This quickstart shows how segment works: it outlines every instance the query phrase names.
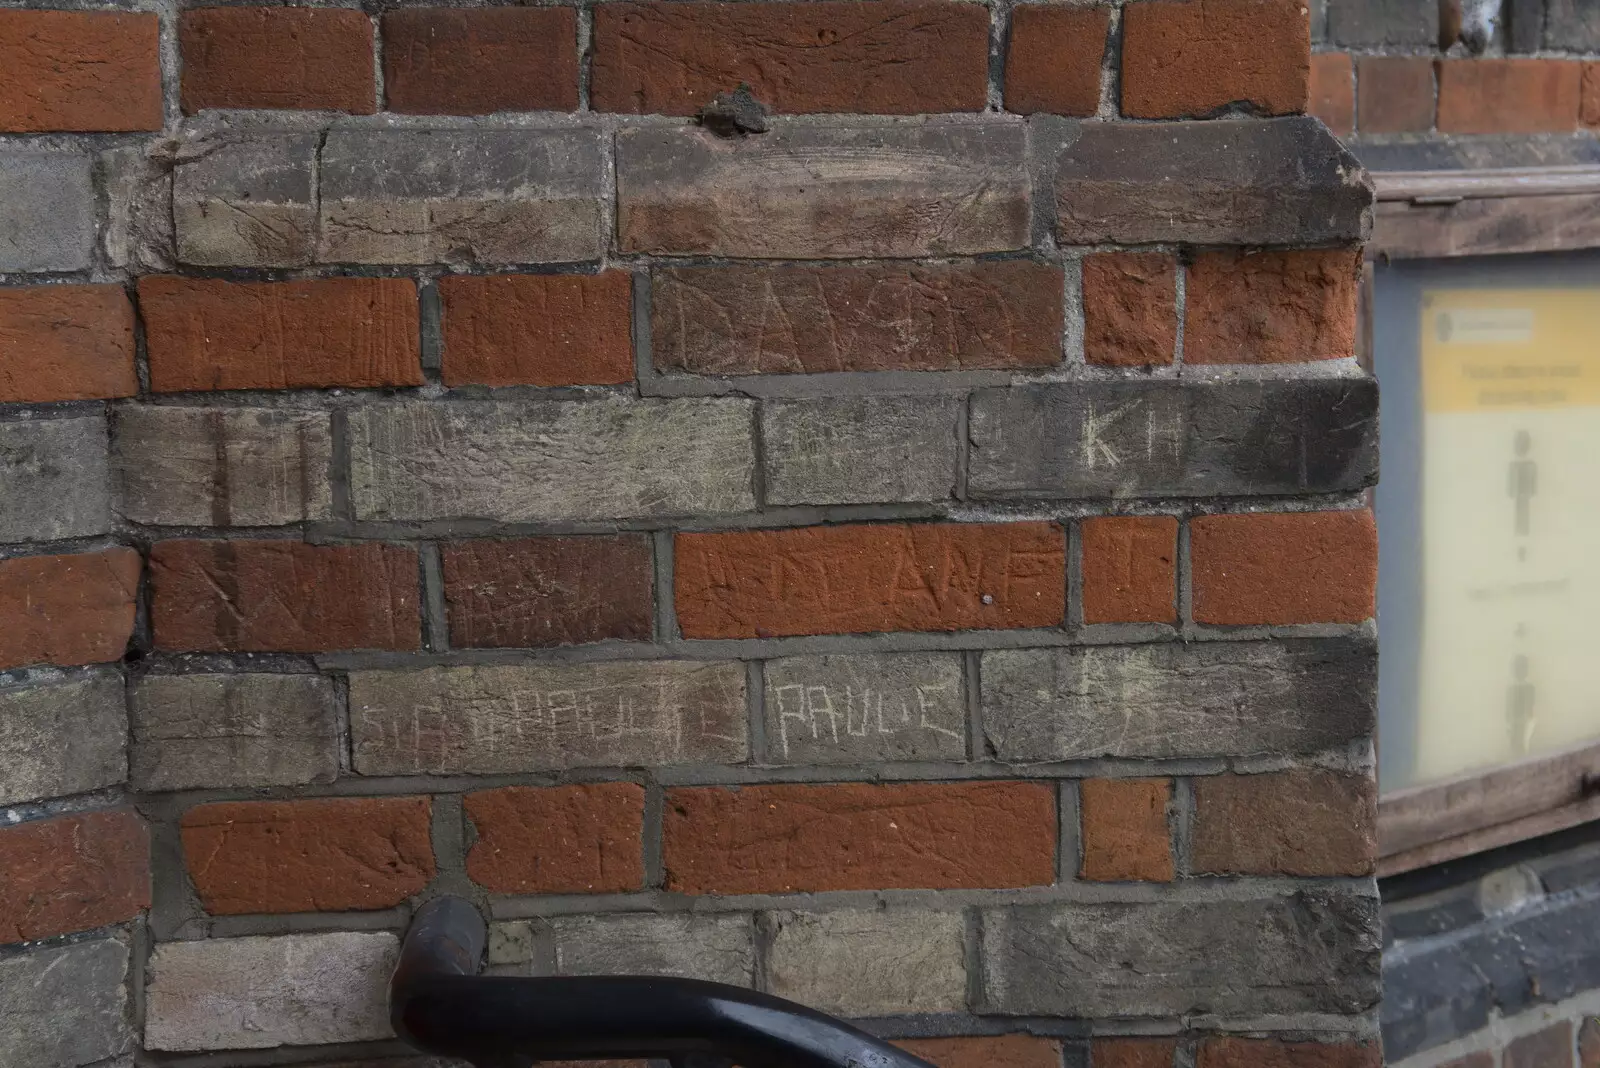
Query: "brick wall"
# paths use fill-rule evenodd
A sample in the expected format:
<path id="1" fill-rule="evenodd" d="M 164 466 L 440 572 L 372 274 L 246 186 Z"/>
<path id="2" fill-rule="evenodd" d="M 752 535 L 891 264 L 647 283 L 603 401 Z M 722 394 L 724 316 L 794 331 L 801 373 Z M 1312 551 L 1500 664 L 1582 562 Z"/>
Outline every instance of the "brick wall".
<path id="1" fill-rule="evenodd" d="M 511 973 L 661 972 L 750 984 L 858 1020 L 947 1068 L 1375 1066 L 1378 973 L 1372 778 L 1375 386 L 1352 360 L 1357 267 L 1371 195 L 1357 163 L 1308 117 L 1309 23 L 1297 0 L 1149 0 L 1096 6 L 908 0 L 607 3 L 533 7 L 203 7 L 139 0 L 115 11 L 0 9 L 0 706 L 0 1048 L 0 1065 L 347 1065 L 395 1056 L 382 987 L 413 906 L 439 892 L 469 895 L 493 920 L 490 966 Z M 771 113 L 717 95 L 743 84 Z"/>

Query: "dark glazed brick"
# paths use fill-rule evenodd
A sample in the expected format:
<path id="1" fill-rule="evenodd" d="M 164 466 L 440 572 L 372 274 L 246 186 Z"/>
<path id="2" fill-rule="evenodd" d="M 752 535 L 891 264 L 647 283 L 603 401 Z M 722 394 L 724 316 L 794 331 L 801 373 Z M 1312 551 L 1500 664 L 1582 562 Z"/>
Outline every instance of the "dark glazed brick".
<path id="1" fill-rule="evenodd" d="M 1544 30 L 1545 48 L 1590 53 L 1600 51 L 1600 5 L 1590 0 L 1548 0 Z"/>
<path id="2" fill-rule="evenodd" d="M 566 7 L 503 7 L 467 10 L 414 8 L 389 11 L 383 17 L 385 92 L 388 110 L 404 113 L 478 115 L 501 111 L 570 110 L 578 105 L 578 58 L 575 8 Z"/>
<path id="3" fill-rule="evenodd" d="M 1439 5 L 1433 0 L 1331 0 L 1328 11 L 1329 39 L 1336 45 L 1362 47 L 1405 46 L 1434 46 L 1439 35 Z"/>

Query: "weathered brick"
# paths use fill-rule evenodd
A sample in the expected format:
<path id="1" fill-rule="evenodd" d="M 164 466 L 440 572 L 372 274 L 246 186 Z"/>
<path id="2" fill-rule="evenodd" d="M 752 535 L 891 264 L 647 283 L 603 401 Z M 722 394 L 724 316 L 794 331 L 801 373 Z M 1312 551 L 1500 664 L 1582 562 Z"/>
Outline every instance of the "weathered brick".
<path id="1" fill-rule="evenodd" d="M 1041 112 L 1087 118 L 1096 114 L 1100 105 L 1102 68 L 1110 23 L 1110 8 L 1043 5 L 1019 5 L 1012 13 L 1004 79 L 1004 100 L 1007 111 L 1026 114 Z"/>
<path id="2" fill-rule="evenodd" d="M 163 122 L 158 17 L 152 13 L 81 12 L 14 9 L 0 12 L 0 68 L 8 72 L 0 88 L 0 129 L 11 134 L 59 131 L 108 132 L 161 130 Z"/>
<path id="3" fill-rule="evenodd" d="M 1437 130 L 1442 134 L 1513 134 L 1570 133 L 1578 129 L 1582 70 L 1577 61 L 1547 59 L 1473 58 L 1458 60 L 1439 60 L 1436 65 L 1438 82 Z"/>
<path id="4" fill-rule="evenodd" d="M 1300 245 L 1363 241 L 1370 227 L 1371 187 L 1359 162 L 1314 118 L 1287 118 L 1262 121 L 1161 124 L 1087 123 L 1056 159 L 1053 185 L 1055 230 L 1061 244 L 1184 242 L 1203 245 Z M 1150 167 L 1151 159 L 1163 160 L 1161 167 Z"/>
<path id="5" fill-rule="evenodd" d="M 1581 89 L 1580 121 L 1583 126 L 1590 128 L 1600 128 L 1600 62 L 1586 62 L 1583 66 Z"/>
<path id="6" fill-rule="evenodd" d="M 1191 868 L 1198 873 L 1233 874 L 1281 874 L 1307 876 L 1370 875 L 1377 854 L 1375 781 L 1370 773 L 1346 773 L 1316 769 L 1295 769 L 1278 773 L 1198 777 L 1194 780 L 1195 804 Z"/>
<path id="7" fill-rule="evenodd" d="M 156 543 L 151 550 L 152 587 L 151 618 L 156 648 L 167 651 L 317 652 L 344 649 L 413 650 L 421 644 L 416 550 L 370 542 L 343 546 L 316 546 L 290 540 L 170 540 Z"/>
<path id="8" fill-rule="evenodd" d="M 1090 1057 L 1090 1068 L 1173 1068 L 1178 1042 L 1172 1038 L 1119 1038 L 1098 1038 L 1091 1044 Z"/>
<path id="9" fill-rule="evenodd" d="M 1514 1039 L 1506 1044 L 1501 1059 L 1502 1068 L 1567 1068 L 1572 1064 L 1573 1048 L 1573 1023 L 1569 1020 L 1561 1020 L 1535 1032 Z"/>
<path id="10" fill-rule="evenodd" d="M 0 631 L 0 668 L 44 663 L 67 666 L 120 660 L 132 634 L 141 566 L 139 554 L 132 549 L 118 548 L 99 552 L 65 555 L 21 557 L 0 561 L 0 618 L 8 622 Z"/>
<path id="11" fill-rule="evenodd" d="M 1371 511 L 1352 511 L 1215 515 L 1194 518 L 1190 524 L 1194 618 L 1197 622 L 1226 625 L 1359 622 L 1374 616 L 1377 567 L 1377 530 Z"/>
<path id="12" fill-rule="evenodd" d="M 388 908 L 399 904 L 426 887 L 436 871 L 430 836 L 430 800 L 425 797 L 387 797 L 379 798 L 316 798 L 293 801 L 229 802 L 197 806 L 184 813 L 180 825 L 187 867 L 204 908 L 212 914 L 323 912 Z"/>
<path id="13" fill-rule="evenodd" d="M 499 774 L 587 767 L 743 762 L 747 757 L 744 669 L 738 664 L 655 661 L 646 663 L 431 668 L 419 671 L 361 671 L 350 674 L 351 727 L 356 771 L 368 775 L 423 774 Z"/>
<path id="14" fill-rule="evenodd" d="M 495 893 L 612 893 L 641 889 L 644 880 L 642 830 L 645 790 L 635 783 L 621 782 L 546 788 L 511 787 L 468 794 L 464 801 L 466 813 L 477 830 L 477 840 L 467 855 L 466 870 L 474 881 Z"/>
<path id="15" fill-rule="evenodd" d="M 26 687 L 0 689 L 0 806 L 87 792 L 122 783 L 127 777 L 127 725 L 121 677 L 108 672 L 81 678 Z M 70 737 L 72 745 L 60 744 Z"/>
<path id="16" fill-rule="evenodd" d="M 399 952 L 396 935 L 385 932 L 330 932 L 161 943 L 156 946 L 148 963 L 144 1044 L 150 1050 L 266 1049 L 282 1045 L 313 1045 L 385 1039 L 393 1035 L 389 1023 L 387 985 Z"/>
<path id="17" fill-rule="evenodd" d="M 0 1063 L 35 1068 L 76 1068 L 126 1053 L 135 1043 L 127 1021 L 126 980 L 129 956 L 126 944 L 114 939 L 97 939 L 0 959 Z"/>
<path id="18" fill-rule="evenodd" d="M 936 653 L 891 653 L 883 654 L 804 656 L 766 662 L 764 710 L 769 763 L 781 764 L 875 763 L 902 760 L 965 760 L 967 733 L 963 666 L 958 655 Z"/>
<path id="19" fill-rule="evenodd" d="M 142 819 L 129 809 L 55 817 L 0 828 L 0 943 L 24 942 L 92 929 L 132 919 L 150 905 L 149 834 Z"/>
<path id="20" fill-rule="evenodd" d="M 1188 268 L 1184 336 L 1184 363 L 1284 363 L 1349 357 L 1354 355 L 1357 299 L 1362 269 L 1360 248 L 1322 250 L 1231 251 L 1200 253 Z"/>
<path id="21" fill-rule="evenodd" d="M 769 505 L 944 501 L 953 497 L 959 461 L 958 424 L 965 397 L 860 397 L 769 400 L 762 406 L 761 425 L 765 471 L 764 500 Z"/>
<path id="22" fill-rule="evenodd" d="M 960 913 L 902 909 L 817 912 L 813 913 L 781 912 L 773 914 L 775 929 L 769 953 L 771 992 L 835 1015 L 854 1017 L 957 1011 L 965 1008 L 967 979 L 963 948 L 965 921 Z"/>
<path id="23" fill-rule="evenodd" d="M 1371 1010 L 1378 1000 L 1380 947 L 1378 899 L 1335 890 L 1309 889 L 1283 896 L 1238 900 L 1192 900 L 1051 904 L 984 911 L 982 1011 L 1008 1015 L 1113 1016 L 1169 1016 L 1202 1011 L 1223 1014 L 1316 1012 L 1353 1013 Z"/>
<path id="24" fill-rule="evenodd" d="M 1087 624 L 1129 622 L 1176 623 L 1176 573 L 1178 522 L 1175 517 L 1155 516 L 1090 518 L 1081 523 L 1083 620 Z"/>
<path id="25" fill-rule="evenodd" d="M 0 271 L 40 272 L 51 271 L 74 271 L 90 267 L 94 240 L 96 208 L 89 157 L 83 153 L 23 150 L 0 150 Z"/>
<path id="26" fill-rule="evenodd" d="M 1288 1042 L 1272 1039 L 1247 1039 L 1228 1036 L 1204 1039 L 1196 1052 L 1196 1068 L 1378 1068 L 1383 1062 L 1381 1049 L 1376 1042 L 1323 1043 L 1301 1042 Z"/>
<path id="27" fill-rule="evenodd" d="M 1123 13 L 1121 66 L 1122 114 L 1137 118 L 1176 118 L 1207 115 L 1241 103 L 1257 114 L 1280 115 L 1301 113 L 1307 108 L 1310 47 L 1308 9 L 1297 0 L 1145 0 L 1127 5 Z"/>
<path id="28" fill-rule="evenodd" d="M 154 138 L 104 149 L 97 154 L 96 169 L 104 191 L 107 215 L 99 235 L 108 266 L 139 271 L 170 270 L 175 263 L 175 241 L 173 231 L 173 217 L 171 141 Z"/>
<path id="29" fill-rule="evenodd" d="M 1312 54 L 1310 62 L 1308 113 L 1318 118 L 1336 135 L 1346 137 L 1353 133 L 1355 128 L 1355 82 L 1352 58 L 1347 52 Z"/>
<path id="30" fill-rule="evenodd" d="M 1544 42 L 1546 48 L 1588 52 L 1600 52 L 1600 12 L 1583 0 L 1549 0 L 1545 7 Z"/>
<path id="31" fill-rule="evenodd" d="M 808 373 L 835 371 L 1020 369 L 1055 366 L 1062 360 L 1062 269 L 1026 259 L 950 264 L 823 266 L 802 265 L 657 269 L 652 276 L 652 347 L 657 368 L 707 374 Z"/>
<path id="32" fill-rule="evenodd" d="M 579 61 L 576 10 L 569 7 L 509 7 L 480 9 L 429 8 L 390 10 L 383 15 L 384 87 L 388 110 L 400 113 L 482 115 L 503 111 L 572 110 L 578 106 Z"/>
<path id="33" fill-rule="evenodd" d="M 608 640 L 647 641 L 653 636 L 652 552 L 648 534 L 624 534 L 615 536 L 551 537 L 517 540 L 476 540 L 447 544 L 442 550 L 444 593 L 448 606 L 451 644 L 456 647 L 546 647 Z"/>
<path id="34" fill-rule="evenodd" d="M 1165 779 L 1090 779 L 1079 784 L 1079 799 L 1082 825 L 1081 844 L 1082 853 L 1081 878 L 1097 881 L 1138 881 L 1171 882 L 1175 874 L 1169 825 L 1172 783 Z"/>
<path id="35" fill-rule="evenodd" d="M 121 285 L 58 285 L 0 288 L 0 402 L 45 402 L 130 396 L 138 390 L 134 364 L 134 316 L 131 304 Z"/>
<path id="36" fill-rule="evenodd" d="M 313 675 L 283 674 L 147 675 L 132 684 L 129 695 L 132 745 L 131 778 L 135 788 L 144 791 L 305 785 L 332 781 L 338 772 L 338 734 L 336 700 L 332 681 Z"/>
<path id="37" fill-rule="evenodd" d="M 300 412 L 277 408 L 216 408 L 128 405 L 117 410 L 114 444 L 120 514 L 131 521 L 152 525 L 240 527 L 273 526 L 327 519 L 333 514 L 330 474 L 332 459 L 331 420 L 327 412 Z"/>
<path id="38" fill-rule="evenodd" d="M 1109 756 L 1167 758 L 1310 752 L 1339 745 L 1370 733 L 1374 722 L 1376 669 L 1374 651 L 1367 642 L 1334 640 L 1155 645 L 985 652 L 981 672 L 986 743 L 1005 761 L 1048 761 Z"/>
<path id="39" fill-rule="evenodd" d="M 1436 108 L 1434 62 L 1426 57 L 1363 56 L 1358 62 L 1358 127 L 1362 135 L 1427 132 L 1433 128 Z"/>
<path id="40" fill-rule="evenodd" d="M 1287 380 L 1079 382 L 978 390 L 971 399 L 969 494 L 976 498 L 1030 497 L 1043 498 L 1248 495 L 1351 491 L 1373 484 L 1377 477 L 1377 385 L 1366 376 Z"/>
<path id="41" fill-rule="evenodd" d="M 44 541 L 101 535 L 112 529 L 111 484 L 106 425 L 102 415 L 56 419 L 37 419 L 0 423 L 0 542 Z"/>
<path id="42" fill-rule="evenodd" d="M 299 7 L 240 6 L 193 8 L 180 13 L 179 40 L 182 57 L 181 109 L 189 115 L 207 108 L 321 109 L 366 114 L 376 111 L 372 20 L 360 10 Z"/>
<path id="43" fill-rule="evenodd" d="M 690 638 L 750 638 L 809 634 L 920 630 L 1000 629 L 1059 625 L 1064 619 L 1064 531 L 1049 522 L 971 524 L 862 524 L 718 533 L 682 533 L 676 536 L 676 609 L 683 634 Z"/>
<path id="44" fill-rule="evenodd" d="M 1357 47 L 1420 46 L 1437 47 L 1439 35 L 1439 5 L 1415 0 L 1344 0 L 1328 4 L 1328 37 L 1334 44 Z"/>
<path id="45" fill-rule="evenodd" d="M 743 399 L 721 398 L 664 400 L 611 398 L 575 401 L 423 403 L 370 406 L 351 413 L 351 492 L 358 519 L 418 520 L 474 517 L 523 522 L 734 513 L 753 509 L 753 403 Z"/>
<path id="46" fill-rule="evenodd" d="M 316 194 L 313 186 L 319 135 L 314 133 L 253 136 L 207 144 L 191 158 L 179 160 L 173 171 L 172 212 L 178 260 L 198 266 L 296 267 L 308 265 L 313 259 L 316 221 Z"/>
<path id="47" fill-rule="evenodd" d="M 1178 265 L 1175 257 L 1162 253 L 1106 253 L 1086 257 L 1082 269 L 1085 358 L 1091 364 L 1118 366 L 1168 365 L 1174 362 L 1177 338 L 1177 287 Z"/>
<path id="48" fill-rule="evenodd" d="M 451 276 L 441 280 L 443 347 L 442 376 L 447 385 L 478 384 L 493 386 L 527 385 L 548 386 L 627 383 L 635 377 L 631 333 L 631 274 L 610 269 L 597 275 L 549 275 Z"/>
<path id="49" fill-rule="evenodd" d="M 602 188 L 603 154 L 600 133 L 592 130 L 345 130 L 329 132 L 320 157 L 320 261 L 389 264 L 466 263 L 497 264 L 552 263 L 598 259 L 604 250 Z"/>
<path id="50" fill-rule="evenodd" d="M 747 83 L 756 97 L 778 112 L 862 112 L 908 114 L 983 110 L 986 102 L 989 20 L 980 8 L 938 0 L 783 2 L 760 0 L 752 3 L 660 2 L 606 4 L 596 9 L 593 36 L 592 106 L 599 111 L 691 115 L 721 92 Z"/>
<path id="51" fill-rule="evenodd" d="M 978 1037 L 905 1039 L 895 1041 L 895 1045 L 942 1068 L 1058 1068 L 1061 1063 L 1061 1042 L 1056 1039 L 1019 1034 Z"/>
<path id="52" fill-rule="evenodd" d="M 1049 784 L 1006 782 L 790 785 L 669 789 L 664 808 L 664 863 L 667 889 L 692 894 L 774 893 L 899 888 L 938 889 L 1047 885 L 1054 882 L 1057 829 L 1055 791 Z"/>
<path id="53" fill-rule="evenodd" d="M 343 278 L 261 283 L 146 275 L 137 284 L 146 333 L 152 390 L 159 391 L 405 386 L 421 384 L 419 311 L 415 286 L 409 279 Z"/>
<path id="54" fill-rule="evenodd" d="M 557 973 L 568 975 L 624 974 L 674 976 L 750 987 L 755 969 L 752 920 L 744 915 L 690 914 L 624 914 L 604 916 L 567 916 L 549 920 Z"/>
<path id="55" fill-rule="evenodd" d="M 810 259 L 980 254 L 1024 248 L 1028 241 L 1029 194 L 1021 125 L 932 124 L 919 126 L 785 127 L 756 138 L 726 140 L 699 129 L 648 128 L 624 131 L 617 136 L 618 234 L 622 252 L 718 255 L 730 257 Z"/>
<path id="56" fill-rule="evenodd" d="M 1600 1063 L 1600 1017 L 1590 1016 L 1583 1020 L 1578 1036 L 1578 1068 L 1596 1068 Z M 1495 1068 L 1492 1063 L 1483 1068 Z"/>

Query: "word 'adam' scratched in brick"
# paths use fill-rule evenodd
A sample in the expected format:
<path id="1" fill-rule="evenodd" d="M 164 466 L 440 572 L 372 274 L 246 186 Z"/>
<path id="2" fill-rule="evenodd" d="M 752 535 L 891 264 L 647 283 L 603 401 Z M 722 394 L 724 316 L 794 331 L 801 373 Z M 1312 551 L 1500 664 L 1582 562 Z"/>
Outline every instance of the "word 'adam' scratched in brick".
<path id="1" fill-rule="evenodd" d="M 916 685 L 911 692 L 890 698 L 886 707 L 886 692 L 880 689 L 844 687 L 842 702 L 835 702 L 835 691 L 824 685 L 809 685 L 797 683 L 775 687 L 772 691 L 777 700 L 781 743 L 784 759 L 790 756 L 790 722 L 796 722 L 800 732 L 809 732 L 812 740 L 821 740 L 828 735 L 836 746 L 841 742 L 841 726 L 846 737 L 864 738 L 874 734 L 891 736 L 909 732 L 926 731 L 960 740 L 963 735 L 936 722 L 940 709 L 949 703 L 937 701 L 937 696 L 952 691 L 949 685 Z"/>

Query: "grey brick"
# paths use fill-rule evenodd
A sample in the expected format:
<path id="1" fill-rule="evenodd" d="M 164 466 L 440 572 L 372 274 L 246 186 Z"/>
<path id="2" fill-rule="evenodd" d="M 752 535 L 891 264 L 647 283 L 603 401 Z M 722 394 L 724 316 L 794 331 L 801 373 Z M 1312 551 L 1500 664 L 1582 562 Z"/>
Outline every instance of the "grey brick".
<path id="1" fill-rule="evenodd" d="M 1343 46 L 1371 47 L 1394 46 L 1423 46 L 1436 47 L 1439 34 L 1439 6 L 1436 0 L 1331 0 L 1328 13 L 1328 35 L 1331 43 Z"/>
<path id="2" fill-rule="evenodd" d="M 1170 758 L 1313 752 L 1371 734 L 1375 722 L 1377 661 L 1373 644 L 1362 638 L 1261 642 L 1212 642 L 985 652 L 981 670 L 983 718 L 988 743 L 1002 761 L 1044 761 L 1108 756 Z"/>
<path id="3" fill-rule="evenodd" d="M 939 501 L 953 497 L 958 457 L 957 428 L 961 399 L 949 397 L 846 397 L 767 401 L 762 408 L 762 431 L 764 442 L 766 502 L 770 504 L 822 504 Z"/>
<path id="4" fill-rule="evenodd" d="M 148 676 L 130 686 L 130 715 L 132 731 L 131 778 L 136 789 L 152 791 L 309 784 L 333 781 L 337 773 L 337 713 L 333 682 L 318 676 L 287 674 L 200 674 Z"/>
<path id="5" fill-rule="evenodd" d="M 315 161 L 319 136 L 316 132 L 261 136 L 199 146 L 175 167 L 172 206 L 178 258 L 184 263 L 203 266 L 292 267 L 308 265 L 313 259 L 316 227 Z"/>
<path id="6" fill-rule="evenodd" d="M 1008 1015 L 1092 1017 L 1180 1016 L 1199 1013 L 1238 1016 L 1284 1013 L 1359 1013 L 1375 1007 L 1379 994 L 1379 914 L 1377 898 L 1334 889 L 1310 889 L 1285 896 L 1240 900 L 1074 903 L 987 910 L 983 916 L 983 1011 Z"/>
<path id="7" fill-rule="evenodd" d="M 753 509 L 753 403 L 742 399 L 607 400 L 575 401 L 417 403 L 365 408 L 350 415 L 352 492 L 357 516 L 362 519 L 439 519 L 473 517 L 525 522 L 726 513 Z"/>
<path id="8" fill-rule="evenodd" d="M 155 947 L 147 969 L 145 1048 L 152 1050 L 266 1049 L 282 1045 L 315 1045 L 391 1038 L 386 988 L 398 954 L 398 939 L 391 933 L 337 932 L 164 943 Z"/>
<path id="9" fill-rule="evenodd" d="M 111 489 L 105 419 L 100 415 L 78 418 L 25 420 L 0 424 L 0 542 L 38 541 L 101 535 L 112 528 Z"/>
<path id="10" fill-rule="evenodd" d="M 752 919 L 747 915 L 701 915 L 680 913 L 664 915 L 634 914 L 557 917 L 549 921 L 553 938 L 557 973 L 568 975 L 628 974 L 684 977 L 749 987 L 753 982 L 754 952 Z"/>
<path id="11" fill-rule="evenodd" d="M 1370 229 L 1371 186 L 1360 164 L 1316 118 L 1143 124 L 1090 122 L 1077 125 L 1055 161 L 1054 206 L 1056 235 L 1063 244 L 1179 242 L 1228 245 L 1320 244 L 1363 240 Z"/>
<path id="12" fill-rule="evenodd" d="M 1600 50 L 1600 4 L 1592 0 L 1548 0 L 1544 29 L 1545 47 L 1564 51 L 1593 53 Z"/>
<path id="13" fill-rule="evenodd" d="M 594 766 L 648 766 L 693 763 L 741 763 L 748 757 L 743 666 L 738 664 L 658 661 L 551 666 L 440 667 L 414 671 L 363 671 L 350 674 L 351 727 L 356 770 L 362 774 L 500 774 Z"/>
<path id="14" fill-rule="evenodd" d="M 86 154 L 21 150 L 0 150 L 0 271 L 70 271 L 86 268 L 91 264 L 94 235 L 94 194 L 91 181 L 91 161 Z"/>
<path id="15" fill-rule="evenodd" d="M 929 653 L 806 656 L 774 660 L 766 663 L 764 711 L 769 762 L 784 764 L 866 763 L 895 760 L 964 760 L 966 756 L 966 716 L 962 660 L 960 654 Z"/>
<path id="16" fill-rule="evenodd" d="M 105 186 L 107 203 L 107 224 L 101 240 L 110 266 L 152 270 L 169 270 L 176 264 L 176 254 L 173 222 L 172 171 L 170 158 L 162 151 L 165 144 L 158 142 L 151 145 L 134 145 L 108 150 L 100 154 L 99 165 Z"/>
<path id="17" fill-rule="evenodd" d="M 1293 494 L 1355 490 L 1375 483 L 1378 471 L 1378 394 L 1375 380 L 1365 377 L 1207 382 L 1080 382 L 982 390 L 973 395 L 969 434 L 971 441 L 969 492 L 974 497 L 1040 497 L 1047 498 Z"/>
<path id="18" fill-rule="evenodd" d="M 604 252 L 602 134 L 588 130 L 335 130 L 328 135 L 321 154 L 321 233 L 318 257 L 320 261 L 393 264 L 448 263 L 512 264 L 595 260 Z"/>
<path id="19" fill-rule="evenodd" d="M 129 1051 L 134 1041 L 126 1020 L 125 980 L 129 954 L 126 946 L 118 940 L 104 939 L 39 950 L 0 960 L 0 1064 L 16 1068 L 77 1068 Z"/>
<path id="20" fill-rule="evenodd" d="M 82 793 L 122 783 L 127 777 L 127 727 L 122 678 L 111 671 L 89 677 L 0 690 L 0 805 Z"/>
<path id="21" fill-rule="evenodd" d="M 1024 131 L 1021 125 L 930 124 L 921 126 L 791 127 L 730 141 L 693 127 L 625 130 L 617 139 L 619 238 L 624 252 L 722 255 L 733 257 L 808 259 L 974 254 L 1020 249 L 1028 243 L 1029 191 L 1024 164 Z"/>
<path id="22" fill-rule="evenodd" d="M 782 912 L 773 914 L 775 929 L 769 953 L 771 992 L 835 1015 L 855 1018 L 964 1010 L 966 1006 L 965 919 L 959 912 L 866 909 L 816 913 Z"/>
<path id="23" fill-rule="evenodd" d="M 332 455 L 330 416 L 325 412 L 298 412 L 280 409 L 178 407 L 134 404 L 120 407 L 115 425 L 114 446 L 121 514 L 134 522 L 162 525 L 221 526 L 274 526 L 332 517 L 332 499 L 329 477 Z"/>

